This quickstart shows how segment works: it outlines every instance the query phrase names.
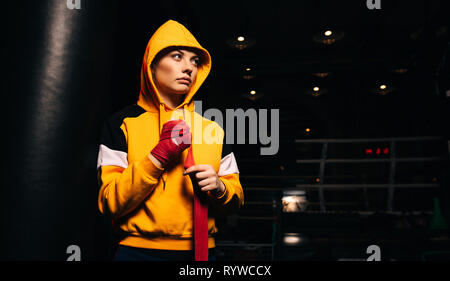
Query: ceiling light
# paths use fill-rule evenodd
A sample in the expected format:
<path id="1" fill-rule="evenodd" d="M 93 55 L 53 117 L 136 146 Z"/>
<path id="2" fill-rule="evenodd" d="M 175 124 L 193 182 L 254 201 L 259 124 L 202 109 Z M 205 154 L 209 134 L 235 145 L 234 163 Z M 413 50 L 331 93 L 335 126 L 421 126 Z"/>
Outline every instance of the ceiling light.
<path id="1" fill-rule="evenodd" d="M 315 87 L 307 89 L 306 90 L 306 94 L 310 95 L 314 97 L 318 97 L 327 92 L 328 92 L 328 90 L 322 87 L 322 88 L 315 86 Z"/>
<path id="2" fill-rule="evenodd" d="M 321 44 L 330 45 L 340 40 L 344 37 L 344 32 L 339 31 L 335 31 L 333 32 L 330 30 L 328 30 L 324 32 L 319 32 L 314 35 L 313 40 L 314 41 Z"/>
<path id="3" fill-rule="evenodd" d="M 309 128 L 305 128 L 304 135 L 309 136 L 312 134 L 311 129 Z"/>
<path id="4" fill-rule="evenodd" d="M 264 95 L 260 92 L 262 91 L 255 92 L 257 91 L 254 90 L 247 92 L 242 95 L 243 97 L 248 99 L 254 101 L 262 97 Z"/>
<path id="5" fill-rule="evenodd" d="M 371 89 L 371 91 L 377 94 L 384 95 L 388 94 L 388 93 L 392 92 L 397 88 L 391 84 L 388 88 L 386 84 L 382 84 L 380 85 L 375 87 Z"/>
<path id="6" fill-rule="evenodd" d="M 254 39 L 248 37 L 240 36 L 238 37 L 233 37 L 229 39 L 226 41 L 227 45 L 228 45 L 239 50 L 242 50 L 253 46 L 256 42 Z"/>
<path id="7" fill-rule="evenodd" d="M 323 78 L 329 75 L 331 73 L 327 72 L 324 72 L 320 73 L 313 73 L 313 75 L 318 77 Z"/>
<path id="8" fill-rule="evenodd" d="M 248 80 L 252 79 L 256 77 L 251 68 L 250 67 L 246 67 L 242 77 L 247 80 Z"/>
<path id="9" fill-rule="evenodd" d="M 392 71 L 398 74 L 403 74 L 407 72 L 409 70 L 406 68 L 397 68 L 399 69 L 395 69 Z"/>

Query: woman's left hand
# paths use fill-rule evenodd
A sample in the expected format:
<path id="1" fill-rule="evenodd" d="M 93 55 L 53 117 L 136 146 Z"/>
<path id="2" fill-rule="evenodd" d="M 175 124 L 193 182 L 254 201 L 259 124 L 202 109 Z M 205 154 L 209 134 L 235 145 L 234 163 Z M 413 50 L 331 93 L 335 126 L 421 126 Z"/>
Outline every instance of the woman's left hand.
<path id="1" fill-rule="evenodd" d="M 208 164 L 201 164 L 192 166 L 185 171 L 182 175 L 192 175 L 197 181 L 201 191 L 205 192 L 210 191 L 218 197 L 224 193 L 226 188 L 222 181 L 221 181 L 219 177 L 212 166 Z"/>

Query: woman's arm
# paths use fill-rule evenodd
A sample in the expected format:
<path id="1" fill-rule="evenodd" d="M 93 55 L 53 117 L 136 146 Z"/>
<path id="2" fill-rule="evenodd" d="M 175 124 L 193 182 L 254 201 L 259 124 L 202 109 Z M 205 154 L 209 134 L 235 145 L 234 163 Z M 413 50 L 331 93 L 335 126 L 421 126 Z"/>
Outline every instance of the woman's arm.
<path id="1" fill-rule="evenodd" d="M 97 174 L 99 187 L 98 202 L 99 210 L 104 214 L 108 214 L 115 218 L 121 217 L 135 209 L 152 191 L 158 183 L 163 170 L 158 164 L 157 160 L 153 161 L 149 156 L 145 156 L 142 160 L 133 162 L 130 166 L 127 159 L 127 146 L 125 134 L 118 123 L 108 120 L 104 125 L 101 137 L 97 167 Z"/>

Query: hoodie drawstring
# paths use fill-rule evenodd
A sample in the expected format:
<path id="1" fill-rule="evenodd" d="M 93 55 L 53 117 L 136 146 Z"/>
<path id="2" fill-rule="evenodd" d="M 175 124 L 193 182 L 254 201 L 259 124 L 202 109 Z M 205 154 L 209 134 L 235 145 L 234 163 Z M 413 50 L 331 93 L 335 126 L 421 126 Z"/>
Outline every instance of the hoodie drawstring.
<path id="1" fill-rule="evenodd" d="M 159 114 L 159 135 L 161 135 L 162 131 L 162 125 L 163 127 L 162 120 L 162 113 L 164 109 L 164 104 L 160 103 Z M 161 178 L 163 182 L 163 190 L 165 190 L 166 182 L 165 178 L 165 174 L 166 170 L 164 169 L 162 173 Z"/>
<path id="2" fill-rule="evenodd" d="M 164 104 L 162 103 L 160 103 L 159 114 L 159 134 L 161 134 L 162 130 L 162 126 L 163 126 L 162 122 L 161 118 L 162 120 L 162 113 L 164 109 Z"/>
<path id="3" fill-rule="evenodd" d="M 160 103 L 159 110 L 159 135 L 161 135 L 163 125 L 162 116 L 163 112 L 165 112 L 165 107 L 163 103 Z M 186 115 L 189 114 L 190 114 L 188 106 L 188 104 L 184 104 L 183 107 L 183 120 L 187 121 L 186 119 Z M 166 170 L 165 169 L 162 173 L 161 178 L 163 182 L 163 189 L 165 189 L 166 181 L 166 173 L 165 175 Z M 191 121 L 189 125 L 191 126 L 191 132 L 193 132 L 193 122 Z M 192 142 L 191 145 L 193 145 Z"/>

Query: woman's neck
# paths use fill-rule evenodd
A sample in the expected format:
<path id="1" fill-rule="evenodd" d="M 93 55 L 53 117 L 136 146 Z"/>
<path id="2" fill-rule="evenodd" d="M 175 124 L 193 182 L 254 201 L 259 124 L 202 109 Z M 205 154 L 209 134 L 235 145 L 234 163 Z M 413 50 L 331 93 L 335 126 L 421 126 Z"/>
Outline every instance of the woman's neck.
<path id="1" fill-rule="evenodd" d="M 184 101 L 185 95 L 171 94 L 165 94 L 160 92 L 161 97 L 164 103 L 169 107 L 173 109 L 177 107 Z"/>

